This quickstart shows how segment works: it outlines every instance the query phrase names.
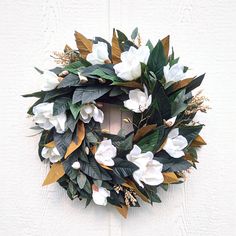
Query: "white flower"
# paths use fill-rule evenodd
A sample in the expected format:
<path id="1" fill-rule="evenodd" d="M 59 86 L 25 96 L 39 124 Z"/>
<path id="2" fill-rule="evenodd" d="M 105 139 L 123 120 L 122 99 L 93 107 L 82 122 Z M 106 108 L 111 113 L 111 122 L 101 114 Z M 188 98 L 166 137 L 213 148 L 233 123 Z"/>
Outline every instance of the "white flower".
<path id="1" fill-rule="evenodd" d="M 174 64 L 174 65 L 170 67 L 170 65 L 166 65 L 163 70 L 164 71 L 164 75 L 166 80 L 166 83 L 171 82 L 177 82 L 183 79 L 184 79 L 185 75 L 184 71 L 183 73 L 184 67 L 184 66 L 178 63 Z"/>
<path id="2" fill-rule="evenodd" d="M 83 104 L 80 110 L 80 119 L 85 123 L 89 123 L 92 117 L 96 122 L 103 123 L 104 117 L 104 113 L 99 109 L 98 109 L 94 103 Z"/>
<path id="3" fill-rule="evenodd" d="M 179 135 L 179 129 L 177 128 L 173 128 L 169 133 L 167 137 L 167 140 L 163 148 L 169 155 L 175 158 L 179 158 L 183 156 L 184 156 L 184 154 L 183 150 L 188 144 L 187 139 L 181 135 Z"/>
<path id="4" fill-rule="evenodd" d="M 131 110 L 137 113 L 141 113 L 149 107 L 152 101 L 152 95 L 149 95 L 148 97 L 148 92 L 146 87 L 144 85 L 144 91 L 143 93 L 140 89 L 130 90 L 129 93 L 129 100 L 124 101 L 124 106 L 130 110 Z"/>
<path id="5" fill-rule="evenodd" d="M 51 148 L 45 147 L 42 150 L 41 154 L 45 159 L 49 159 L 51 161 L 49 162 L 55 163 L 62 159 L 62 157 L 58 151 L 56 147 Z"/>
<path id="6" fill-rule="evenodd" d="M 48 91 L 52 90 L 57 87 L 57 86 L 60 82 L 58 76 L 54 73 L 50 71 L 46 71 L 41 75 L 42 77 L 42 90 L 44 91 Z"/>
<path id="7" fill-rule="evenodd" d="M 109 60 L 107 44 L 103 42 L 98 42 L 97 44 L 93 44 L 92 51 L 92 53 L 90 53 L 87 55 L 86 60 L 89 61 L 92 65 L 99 64 L 104 64 L 106 60 Z"/>
<path id="8" fill-rule="evenodd" d="M 65 126 L 66 120 L 66 114 L 64 113 L 58 114 L 60 115 L 53 116 L 53 107 L 54 103 L 50 103 L 44 102 L 46 103 L 41 103 L 34 107 L 33 106 L 34 121 L 42 128 L 46 130 L 49 130 L 54 127 L 58 133 L 62 133 L 65 132 L 66 128 Z"/>
<path id="9" fill-rule="evenodd" d="M 146 46 L 140 46 L 137 50 L 135 47 L 131 46 L 129 50 L 122 53 L 121 54 L 121 60 L 122 62 L 115 65 L 114 68 L 115 72 L 119 78 L 120 77 L 123 80 L 127 81 L 131 81 L 136 79 L 140 77 L 141 75 L 141 62 L 145 64 L 147 64 L 148 59 L 150 54 L 150 49 Z"/>
<path id="10" fill-rule="evenodd" d="M 98 205 L 101 205 L 106 206 L 107 204 L 107 197 L 110 197 L 110 191 L 105 188 L 101 187 L 93 187 L 93 191 L 92 195 L 94 203 Z"/>
<path id="11" fill-rule="evenodd" d="M 80 167 L 80 162 L 76 161 L 72 164 L 72 168 L 75 169 L 79 169 Z"/>
<path id="12" fill-rule="evenodd" d="M 177 116 L 175 116 L 171 118 L 166 121 L 165 120 L 165 125 L 169 127 L 172 127 L 174 124 L 176 120 Z"/>
<path id="13" fill-rule="evenodd" d="M 144 187 L 143 182 L 149 185 L 157 185 L 161 184 L 164 180 L 162 173 L 162 169 L 163 165 L 159 162 L 155 160 L 153 160 L 153 153 L 149 151 L 145 153 L 141 153 L 141 149 L 136 145 L 134 145 L 134 146 L 130 153 L 126 156 L 128 161 L 132 162 L 133 163 L 139 167 L 139 169 L 133 172 L 133 176 L 136 182 L 142 187 Z"/>
<path id="14" fill-rule="evenodd" d="M 114 164 L 113 158 L 116 156 L 117 151 L 116 147 L 112 145 L 112 143 L 110 139 L 106 140 L 103 140 L 100 144 L 95 154 L 95 158 L 98 163 L 108 166 L 113 166 Z"/>

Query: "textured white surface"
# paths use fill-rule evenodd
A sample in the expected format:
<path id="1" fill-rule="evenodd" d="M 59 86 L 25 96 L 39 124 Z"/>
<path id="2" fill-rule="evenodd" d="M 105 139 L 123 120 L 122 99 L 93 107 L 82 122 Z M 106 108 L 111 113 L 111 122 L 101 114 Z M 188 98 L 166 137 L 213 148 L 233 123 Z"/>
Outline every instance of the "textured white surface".
<path id="1" fill-rule="evenodd" d="M 0 235 L 12 236 L 39 235 L 82 235 L 125 236 L 134 235 L 213 236 L 227 236 L 236 235 L 236 183 L 236 155 L 235 121 L 236 109 L 235 75 L 236 59 L 236 0 L 230 0 L 191 0 L 151 0 L 147 1 L 101 0 L 97 1 L 87 0 L 40 0 L 0 0 L 0 61 L 1 65 L 0 102 L 1 111 L 0 118 L 0 153 L 1 161 L 0 180 Z M 112 27 L 116 27 L 128 33 L 138 25 L 144 39 L 150 37 L 152 41 L 170 34 L 177 55 L 181 56 L 182 62 L 200 72 L 208 72 L 203 86 L 206 94 L 211 98 L 213 110 L 206 117 L 202 116 L 207 125 L 202 133 L 208 143 L 200 153 L 200 163 L 197 170 L 193 172 L 186 184 L 171 187 L 167 193 L 161 192 L 162 204 L 131 210 L 127 221 L 123 220 L 112 207 L 105 208 L 92 205 L 85 209 L 83 204 L 76 200 L 70 201 L 63 190 L 57 184 L 42 188 L 41 184 L 49 169 L 37 158 L 37 145 L 38 137 L 29 138 L 31 121 L 26 118 L 25 112 L 33 100 L 20 98 L 21 94 L 38 90 L 40 82 L 33 66 L 48 69 L 53 63 L 49 56 L 52 50 L 61 50 L 65 43 L 75 46 L 73 34 L 75 29 L 90 37 L 97 35 L 110 39 Z M 111 115 L 111 119 L 118 119 Z"/>

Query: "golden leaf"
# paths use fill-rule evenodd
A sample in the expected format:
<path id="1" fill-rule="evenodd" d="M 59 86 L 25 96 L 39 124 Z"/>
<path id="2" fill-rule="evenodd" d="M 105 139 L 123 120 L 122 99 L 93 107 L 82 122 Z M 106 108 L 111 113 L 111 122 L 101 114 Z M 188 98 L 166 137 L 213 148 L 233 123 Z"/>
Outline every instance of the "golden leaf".
<path id="1" fill-rule="evenodd" d="M 143 89 L 143 88 L 142 84 L 139 83 L 134 81 L 131 81 L 127 82 L 113 82 L 112 85 L 119 86 L 127 87 L 132 88 L 136 88 Z"/>
<path id="2" fill-rule="evenodd" d="M 112 60 L 113 64 L 117 64 L 117 63 L 121 62 L 120 55 L 121 55 L 121 51 L 119 46 L 119 42 L 117 37 L 116 34 L 115 29 L 113 29 L 112 45 Z"/>
<path id="3" fill-rule="evenodd" d="M 135 183 L 130 180 L 127 180 L 126 185 L 127 183 L 129 187 L 130 186 L 136 193 L 144 202 L 150 202 L 146 196 L 142 193 L 141 193 L 135 184 Z M 122 185 L 124 185 L 123 183 Z"/>
<path id="4" fill-rule="evenodd" d="M 93 155 L 95 155 L 97 148 L 95 145 L 91 147 L 90 150 L 91 151 Z"/>
<path id="5" fill-rule="evenodd" d="M 191 83 L 194 78 L 189 78 L 182 80 L 175 83 L 168 88 L 168 92 L 169 91 L 172 93 L 180 89 L 185 87 L 190 83 Z"/>
<path id="6" fill-rule="evenodd" d="M 169 183 L 167 184 L 175 183 L 179 181 L 177 176 L 176 176 L 174 172 L 164 172 L 163 175 L 164 179 L 164 183 Z"/>
<path id="7" fill-rule="evenodd" d="M 73 51 L 73 50 L 70 46 L 66 44 L 64 48 L 64 52 L 67 53 Z"/>
<path id="8" fill-rule="evenodd" d="M 86 38 L 85 36 L 78 32 L 75 32 L 75 38 L 77 46 L 81 55 L 81 57 L 85 59 L 88 53 L 92 52 L 92 45 L 93 45 L 92 41 Z"/>
<path id="9" fill-rule="evenodd" d="M 77 129 L 78 127 L 78 140 L 77 145 L 73 140 L 68 147 L 64 158 L 66 159 L 68 156 L 78 148 L 79 148 L 85 136 L 85 129 L 84 124 L 82 121 L 78 122 Z"/>
<path id="10" fill-rule="evenodd" d="M 151 124 L 153 125 L 148 125 L 141 128 L 137 130 L 136 134 L 134 136 L 133 141 L 136 142 L 138 141 L 147 134 L 156 128 L 156 124 Z"/>
<path id="11" fill-rule="evenodd" d="M 43 186 L 51 184 L 55 182 L 63 176 L 64 176 L 65 173 L 64 168 L 62 164 L 63 163 L 53 163 L 51 167 L 49 172 L 43 183 Z"/>
<path id="12" fill-rule="evenodd" d="M 169 49 L 169 40 L 170 36 L 169 35 L 167 36 L 163 39 L 161 41 L 164 48 L 164 53 L 167 59 L 168 59 Z"/>
<path id="13" fill-rule="evenodd" d="M 198 147 L 202 145 L 206 145 L 206 143 L 203 138 L 199 135 L 192 141 L 192 142 L 190 146 L 193 147 Z"/>
<path id="14" fill-rule="evenodd" d="M 56 145 L 54 141 L 52 141 L 44 145 L 45 147 L 50 148 L 54 148 Z"/>
<path id="15" fill-rule="evenodd" d="M 109 170 L 113 170 L 113 169 L 103 164 L 101 164 L 99 163 L 102 168 Z"/>
<path id="16" fill-rule="evenodd" d="M 126 219 L 128 214 L 128 207 L 124 205 L 121 206 L 123 207 L 120 207 L 116 206 L 116 208 L 121 215 Z"/>

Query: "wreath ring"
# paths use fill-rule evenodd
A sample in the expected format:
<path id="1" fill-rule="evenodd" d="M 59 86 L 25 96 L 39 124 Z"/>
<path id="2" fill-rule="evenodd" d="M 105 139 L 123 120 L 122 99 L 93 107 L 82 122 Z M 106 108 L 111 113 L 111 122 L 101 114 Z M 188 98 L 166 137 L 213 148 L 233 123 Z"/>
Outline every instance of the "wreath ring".
<path id="1" fill-rule="evenodd" d="M 181 65 L 173 50 L 169 54 L 169 36 L 157 42 L 155 46 L 148 40 L 145 46 L 141 45 L 141 38 L 136 27 L 129 40 L 125 34 L 118 30 L 113 30 L 112 44 L 100 37 L 96 37 L 92 40 L 75 31 L 75 38 L 78 50 L 74 50 L 66 45 L 63 53 L 54 53 L 55 61 L 62 65 L 47 71 L 42 71 L 36 67 L 42 78 L 42 90 L 31 94 L 22 95 L 26 97 L 35 97 L 39 99 L 28 109 L 28 114 L 32 115 L 36 126 L 32 129 L 40 129 L 39 154 L 41 161 L 48 161 L 51 168 L 42 185 L 46 185 L 57 182 L 66 190 L 70 199 L 86 199 L 86 206 L 93 200 L 96 204 L 105 206 L 109 203 L 115 206 L 126 219 L 129 207 L 139 207 L 139 201 L 142 200 L 148 203 L 161 202 L 158 193 L 160 188 L 167 190 L 169 184 L 182 183 L 189 168 L 196 167 L 197 159 L 197 148 L 206 144 L 199 134 L 203 126 L 193 121 L 194 117 L 198 111 L 206 112 L 208 108 L 203 102 L 207 99 L 199 93 L 193 96 L 192 91 L 201 84 L 205 74 L 195 77 L 187 77 L 188 67 Z M 102 107 L 105 103 L 118 105 L 120 109 L 127 110 L 132 113 L 132 117 L 127 117 L 122 121 L 130 124 L 133 129 L 129 132 L 122 130 L 117 134 L 112 134 L 101 128 L 105 115 Z"/>

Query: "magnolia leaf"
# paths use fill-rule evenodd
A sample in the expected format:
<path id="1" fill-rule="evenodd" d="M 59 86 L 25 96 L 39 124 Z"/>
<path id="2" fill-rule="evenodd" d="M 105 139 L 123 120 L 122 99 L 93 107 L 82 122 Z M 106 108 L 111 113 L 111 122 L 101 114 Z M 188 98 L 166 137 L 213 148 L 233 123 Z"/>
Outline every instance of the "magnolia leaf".
<path id="1" fill-rule="evenodd" d="M 188 78 L 177 82 L 173 84 L 169 87 L 166 89 L 166 93 L 169 95 L 174 92 L 183 88 L 187 86 L 192 82 L 194 78 Z"/>
<path id="2" fill-rule="evenodd" d="M 198 147 L 202 145 L 206 145 L 206 143 L 203 138 L 199 135 L 196 136 L 196 137 L 192 142 L 190 146 L 193 147 Z"/>
<path id="3" fill-rule="evenodd" d="M 158 152 L 162 150 L 165 145 L 167 141 L 167 139 L 165 139 L 163 143 L 161 145 L 157 151 Z"/>
<path id="4" fill-rule="evenodd" d="M 121 50 L 119 46 L 119 42 L 117 37 L 116 34 L 115 29 L 113 29 L 112 45 L 112 60 L 113 64 L 117 64 L 117 63 L 121 62 L 120 56 L 121 54 Z"/>
<path id="5" fill-rule="evenodd" d="M 156 124 L 151 124 L 153 125 L 148 125 L 141 128 L 137 130 L 136 134 L 134 136 L 133 141 L 136 142 L 138 141 L 147 134 L 156 128 Z"/>
<path id="6" fill-rule="evenodd" d="M 70 46 L 66 44 L 64 48 L 64 52 L 67 53 L 73 51 L 73 50 Z"/>
<path id="7" fill-rule="evenodd" d="M 135 192 L 144 202 L 148 202 L 149 203 L 150 202 L 148 198 L 142 193 L 140 191 L 135 184 L 135 183 L 130 180 L 127 180 L 127 183 L 125 183 L 129 185 L 127 186 L 131 186 L 131 187 Z"/>
<path id="8" fill-rule="evenodd" d="M 109 170 L 113 170 L 113 169 L 103 164 L 99 163 L 102 168 Z"/>
<path id="9" fill-rule="evenodd" d="M 164 50 L 165 57 L 168 58 L 169 50 L 169 40 L 170 36 L 169 35 L 167 36 L 161 40 Z"/>
<path id="10" fill-rule="evenodd" d="M 175 183 L 179 181 L 178 177 L 176 176 L 174 172 L 164 172 L 163 175 L 164 179 L 164 183 L 168 184 Z"/>
<path id="11" fill-rule="evenodd" d="M 78 32 L 75 32 L 75 40 L 80 53 L 82 57 L 83 58 L 85 59 L 87 55 L 88 54 L 92 52 L 92 45 L 93 45 L 92 41 L 86 38 L 85 36 Z"/>
<path id="12" fill-rule="evenodd" d="M 50 148 L 54 148 L 56 145 L 54 141 L 52 141 L 44 145 L 45 147 Z"/>
<path id="13" fill-rule="evenodd" d="M 116 208 L 121 215 L 126 219 L 128 214 L 128 207 L 124 205 L 121 206 L 123 207 L 120 207 L 116 206 Z"/>
<path id="14" fill-rule="evenodd" d="M 77 145 L 73 140 L 68 147 L 64 158 L 66 159 L 68 156 L 78 148 L 79 148 L 81 144 L 84 139 L 85 135 L 85 130 L 84 123 L 80 121 L 78 124 L 78 140 Z"/>
<path id="15" fill-rule="evenodd" d="M 131 39 L 134 40 L 135 40 L 138 35 L 138 27 L 136 27 L 133 31 L 131 35 Z"/>
<path id="16" fill-rule="evenodd" d="M 139 83 L 134 81 L 130 81 L 128 82 L 114 82 L 110 85 L 121 86 L 130 88 L 134 88 L 143 89 L 143 88 L 142 84 Z"/>
<path id="17" fill-rule="evenodd" d="M 62 164 L 63 163 L 53 163 L 51 167 L 49 172 L 43 183 L 43 186 L 51 184 L 55 182 L 63 176 L 64 176 L 65 172 L 64 168 Z"/>
<path id="18" fill-rule="evenodd" d="M 90 150 L 94 156 L 95 154 L 97 149 L 96 145 L 95 145 L 91 147 Z"/>

